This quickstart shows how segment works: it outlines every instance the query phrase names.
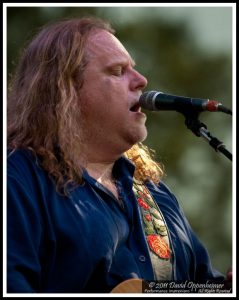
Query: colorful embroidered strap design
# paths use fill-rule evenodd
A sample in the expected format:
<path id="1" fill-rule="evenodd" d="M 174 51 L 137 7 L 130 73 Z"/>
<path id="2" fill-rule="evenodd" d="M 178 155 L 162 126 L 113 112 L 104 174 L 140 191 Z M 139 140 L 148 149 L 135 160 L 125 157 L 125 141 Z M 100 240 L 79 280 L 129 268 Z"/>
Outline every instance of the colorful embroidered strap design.
<path id="1" fill-rule="evenodd" d="M 146 238 L 150 249 L 159 257 L 163 259 L 169 260 L 171 256 L 171 251 L 169 247 L 169 243 L 167 229 L 164 219 L 161 212 L 150 193 L 145 185 L 135 183 L 134 181 L 133 188 L 134 192 L 141 210 L 144 226 Z"/>

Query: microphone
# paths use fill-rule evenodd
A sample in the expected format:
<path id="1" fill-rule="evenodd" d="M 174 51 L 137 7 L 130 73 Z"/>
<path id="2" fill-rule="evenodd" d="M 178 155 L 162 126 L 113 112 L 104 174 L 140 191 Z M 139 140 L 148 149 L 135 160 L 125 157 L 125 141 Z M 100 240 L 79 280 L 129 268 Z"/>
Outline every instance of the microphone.
<path id="1" fill-rule="evenodd" d="M 220 111 L 228 114 L 232 114 L 232 111 L 224 106 L 220 103 L 218 101 L 206 99 L 193 98 L 181 96 L 165 94 L 165 93 L 158 91 L 148 91 L 150 92 L 145 92 L 141 95 L 139 99 L 139 103 L 141 107 L 147 110 L 154 111 L 166 110 L 171 111 L 176 111 L 182 113 L 192 112 L 197 112 L 208 111 L 213 112 Z"/>

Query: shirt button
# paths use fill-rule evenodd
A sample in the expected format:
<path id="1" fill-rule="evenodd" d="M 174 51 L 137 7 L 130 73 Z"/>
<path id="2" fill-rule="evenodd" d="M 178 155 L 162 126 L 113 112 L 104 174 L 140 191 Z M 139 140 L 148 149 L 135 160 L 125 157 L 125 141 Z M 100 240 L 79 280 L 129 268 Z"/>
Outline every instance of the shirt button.
<path id="1" fill-rule="evenodd" d="M 144 255 L 140 255 L 138 259 L 140 260 L 138 261 L 145 262 L 146 261 L 146 257 Z"/>

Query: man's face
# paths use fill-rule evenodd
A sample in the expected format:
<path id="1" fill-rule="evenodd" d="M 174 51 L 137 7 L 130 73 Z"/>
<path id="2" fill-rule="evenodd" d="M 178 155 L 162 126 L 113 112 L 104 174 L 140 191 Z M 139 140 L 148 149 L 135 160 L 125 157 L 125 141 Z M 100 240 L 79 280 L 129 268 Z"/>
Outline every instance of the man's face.
<path id="1" fill-rule="evenodd" d="M 145 126 L 146 116 L 142 113 L 138 103 L 139 98 L 143 90 L 147 84 L 147 80 L 134 69 L 134 62 L 127 51 L 115 36 L 104 30 L 98 30 L 89 37 L 86 48 L 86 52 L 88 63 L 84 72 L 84 82 L 80 94 L 80 101 L 82 116 L 84 142 L 90 147 L 96 147 L 95 151 L 103 149 L 117 153 L 117 151 L 127 151 L 132 145 L 145 139 L 147 135 L 147 131 Z"/>

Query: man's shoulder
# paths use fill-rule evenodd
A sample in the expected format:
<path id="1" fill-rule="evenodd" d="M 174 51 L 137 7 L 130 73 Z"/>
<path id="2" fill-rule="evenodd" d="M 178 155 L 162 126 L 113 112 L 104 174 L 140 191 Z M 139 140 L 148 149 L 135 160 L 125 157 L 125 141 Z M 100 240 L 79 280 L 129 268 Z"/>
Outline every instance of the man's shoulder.
<path id="1" fill-rule="evenodd" d="M 17 148 L 15 149 L 7 148 L 7 159 L 10 160 L 16 160 L 20 159 L 20 160 L 25 158 L 29 158 L 28 159 L 34 156 L 33 151 L 27 148 Z"/>
<path id="2" fill-rule="evenodd" d="M 170 205 L 170 204 L 178 206 L 178 201 L 175 195 L 171 190 L 169 186 L 163 181 L 161 180 L 158 184 L 152 183 L 154 182 L 149 182 L 146 184 L 150 191 L 153 195 L 155 199 L 158 203 L 161 203 Z"/>
<path id="3" fill-rule="evenodd" d="M 39 170 L 39 164 L 37 156 L 36 156 L 32 150 L 19 148 L 20 149 L 7 149 L 7 173 L 13 174 L 17 174 L 17 173 L 23 176 L 30 172 Z"/>
<path id="4" fill-rule="evenodd" d="M 160 182 L 159 183 L 155 183 L 151 181 L 147 182 L 146 183 L 146 184 L 150 190 L 157 192 L 166 193 L 172 195 L 172 193 L 169 187 L 164 181 L 160 180 Z"/>

